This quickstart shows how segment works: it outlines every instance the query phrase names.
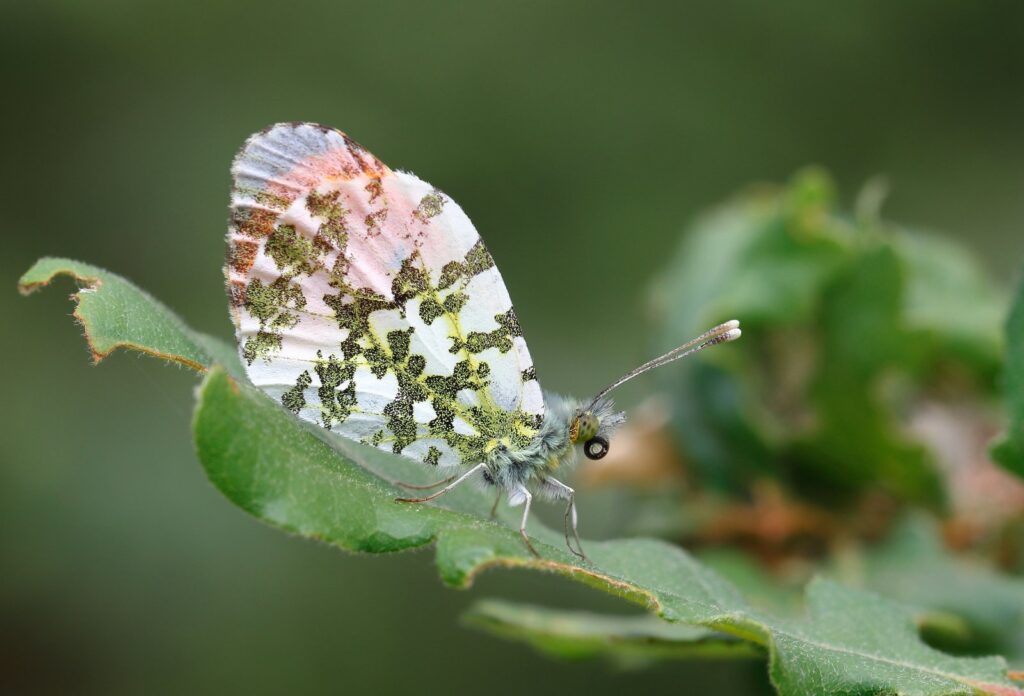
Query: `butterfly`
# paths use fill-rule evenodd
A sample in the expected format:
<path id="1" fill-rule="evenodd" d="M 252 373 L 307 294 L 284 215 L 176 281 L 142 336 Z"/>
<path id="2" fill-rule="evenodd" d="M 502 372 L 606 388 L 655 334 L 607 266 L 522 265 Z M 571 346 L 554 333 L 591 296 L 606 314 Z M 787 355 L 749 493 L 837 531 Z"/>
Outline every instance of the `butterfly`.
<path id="1" fill-rule="evenodd" d="M 587 401 L 542 392 L 511 300 L 496 265 L 465 212 L 445 194 L 410 173 L 392 170 L 343 132 L 313 123 L 279 123 L 250 136 L 234 160 L 225 276 L 239 351 L 251 382 L 293 414 L 342 436 L 416 460 L 448 476 L 428 486 L 400 485 L 412 490 L 440 490 L 422 497 L 396 498 L 399 503 L 425 503 L 474 478 L 493 488 L 513 506 L 524 505 L 519 532 L 529 552 L 538 555 L 525 529 L 534 495 L 565 502 L 565 545 L 583 559 L 574 490 L 555 475 L 576 460 L 578 450 L 592 460 L 606 456 L 612 434 L 625 420 L 607 393 L 638 374 L 740 335 L 737 321 L 727 322 L 624 375 Z"/>

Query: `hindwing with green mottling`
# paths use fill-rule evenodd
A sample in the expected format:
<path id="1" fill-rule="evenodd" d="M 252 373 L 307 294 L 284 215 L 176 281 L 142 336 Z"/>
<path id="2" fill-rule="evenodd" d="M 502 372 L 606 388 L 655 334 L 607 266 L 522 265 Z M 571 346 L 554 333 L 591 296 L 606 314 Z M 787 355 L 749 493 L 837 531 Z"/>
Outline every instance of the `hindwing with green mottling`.
<path id="1" fill-rule="evenodd" d="M 528 350 L 502 278 L 469 219 L 454 201 L 411 174 L 392 171 L 345 134 L 316 124 L 279 124 L 250 137 L 235 160 L 226 275 L 240 353 L 252 382 L 297 415 L 345 436 L 439 467 L 481 462 L 494 446 L 524 447 L 540 427 L 545 407 Z"/>

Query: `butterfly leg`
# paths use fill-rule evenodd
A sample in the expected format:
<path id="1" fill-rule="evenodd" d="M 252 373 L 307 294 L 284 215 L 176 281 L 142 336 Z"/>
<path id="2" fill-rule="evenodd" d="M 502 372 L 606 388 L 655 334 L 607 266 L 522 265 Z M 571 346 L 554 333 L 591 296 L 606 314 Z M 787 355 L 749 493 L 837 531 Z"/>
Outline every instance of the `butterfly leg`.
<path id="1" fill-rule="evenodd" d="M 456 487 L 474 474 L 481 472 L 485 469 L 486 464 L 480 463 L 454 480 L 439 491 L 428 496 L 420 498 L 395 498 L 396 502 L 413 503 L 427 502 L 443 495 Z"/>
<path id="2" fill-rule="evenodd" d="M 503 494 L 500 488 L 496 496 L 495 501 L 491 509 L 490 515 L 490 519 L 493 520 L 496 518 L 498 506 Z"/>
<path id="3" fill-rule="evenodd" d="M 524 497 L 524 510 L 519 531 L 528 549 L 532 555 L 539 558 L 540 554 L 536 550 L 532 544 L 526 532 L 526 526 L 532 502 L 532 495 L 523 484 L 519 484 L 517 488 L 518 493 Z"/>
<path id="4" fill-rule="evenodd" d="M 561 482 L 556 479 L 548 477 L 547 482 L 553 485 L 560 496 L 567 501 L 567 505 L 564 516 L 564 531 L 567 546 L 572 553 L 584 560 L 588 560 L 582 548 L 581 541 L 578 532 L 578 517 L 575 502 L 575 493 L 574 489 Z M 574 549 L 570 541 L 569 531 L 571 522 L 571 531 L 576 543 L 576 548 Z"/>
<path id="5" fill-rule="evenodd" d="M 398 481 L 389 481 L 394 485 L 407 489 L 414 490 L 429 490 L 452 482 L 458 477 L 458 473 L 445 479 L 430 484 L 420 485 L 406 483 Z"/>

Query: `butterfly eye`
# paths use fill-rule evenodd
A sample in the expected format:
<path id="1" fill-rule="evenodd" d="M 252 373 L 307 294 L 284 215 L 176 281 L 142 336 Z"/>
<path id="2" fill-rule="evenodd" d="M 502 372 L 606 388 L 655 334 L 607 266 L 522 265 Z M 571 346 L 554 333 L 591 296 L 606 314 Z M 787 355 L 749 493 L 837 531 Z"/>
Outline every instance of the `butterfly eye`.
<path id="1" fill-rule="evenodd" d="M 604 457 L 609 452 L 609 443 L 607 439 L 601 436 L 595 436 L 584 443 L 584 453 L 586 457 L 592 460 L 598 460 Z"/>
<path id="2" fill-rule="evenodd" d="M 599 429 L 600 424 L 596 416 L 589 412 L 579 414 L 570 427 L 570 438 L 574 444 L 581 441 L 586 442 L 595 437 Z"/>

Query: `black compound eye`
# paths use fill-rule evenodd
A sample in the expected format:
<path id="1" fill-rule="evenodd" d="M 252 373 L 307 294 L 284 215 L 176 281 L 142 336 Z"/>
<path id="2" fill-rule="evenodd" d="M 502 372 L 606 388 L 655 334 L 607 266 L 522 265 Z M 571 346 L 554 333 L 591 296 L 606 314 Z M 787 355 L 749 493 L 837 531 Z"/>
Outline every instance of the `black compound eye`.
<path id="1" fill-rule="evenodd" d="M 607 439 L 601 436 L 596 436 L 586 441 L 583 448 L 585 456 L 592 460 L 598 460 L 604 457 L 609 452 L 609 443 Z"/>

